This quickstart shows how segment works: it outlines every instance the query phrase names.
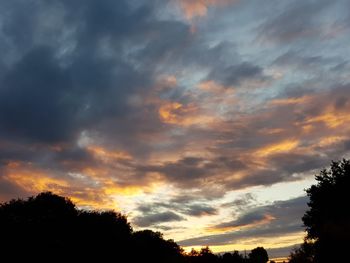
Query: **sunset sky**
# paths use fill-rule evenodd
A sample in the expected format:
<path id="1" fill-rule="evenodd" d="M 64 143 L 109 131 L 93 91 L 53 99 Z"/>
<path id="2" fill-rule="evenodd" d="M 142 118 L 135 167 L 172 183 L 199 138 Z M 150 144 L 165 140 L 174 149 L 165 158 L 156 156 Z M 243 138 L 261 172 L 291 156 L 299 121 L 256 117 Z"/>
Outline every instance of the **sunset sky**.
<path id="1" fill-rule="evenodd" d="M 346 0 L 49 0 L 0 0 L 0 202 L 48 191 L 69 197 L 83 209 L 114 209 L 126 214 L 135 230 L 146 228 L 163 232 L 166 238 L 171 238 L 187 249 L 210 245 L 214 252 L 251 249 L 258 245 L 267 248 L 289 247 L 302 242 L 304 236 L 301 218 L 307 208 L 304 189 L 314 183 L 314 175 L 335 160 L 350 156 L 350 1 Z"/>

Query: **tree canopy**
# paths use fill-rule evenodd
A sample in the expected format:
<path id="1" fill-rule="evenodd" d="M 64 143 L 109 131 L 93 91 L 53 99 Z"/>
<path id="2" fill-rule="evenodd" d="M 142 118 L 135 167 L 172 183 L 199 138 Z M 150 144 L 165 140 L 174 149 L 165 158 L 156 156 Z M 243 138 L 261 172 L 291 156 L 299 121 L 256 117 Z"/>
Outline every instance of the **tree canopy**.
<path id="1" fill-rule="evenodd" d="M 70 199 L 47 192 L 45 192 L 25 200 L 21 199 L 12 200 L 6 203 L 0 204 L 0 262 L 18 262 L 22 261 L 31 262 L 81 262 L 85 261 L 106 262 L 136 262 L 199 263 L 244 263 L 267 262 L 265 261 L 255 261 L 255 255 L 260 255 L 264 249 L 259 247 L 252 251 L 249 258 L 245 258 L 237 251 L 230 253 L 226 253 L 222 256 L 214 254 L 209 247 L 204 247 L 199 251 L 193 250 L 189 253 L 184 253 L 183 249 L 172 240 L 166 240 L 160 232 L 155 232 L 150 230 L 134 231 L 125 216 L 117 212 L 113 211 L 79 210 Z"/>
<path id="2" fill-rule="evenodd" d="M 265 263 L 269 260 L 267 251 L 262 247 L 258 247 L 254 249 L 253 249 L 249 255 L 249 256 L 251 263 Z"/>
<path id="3" fill-rule="evenodd" d="M 306 190 L 307 194 L 310 199 L 308 205 L 309 209 L 302 218 L 306 229 L 307 235 L 304 244 L 298 249 L 291 254 L 291 262 L 295 263 L 300 262 L 345 262 L 349 258 L 346 247 L 349 243 L 350 225 L 349 195 L 350 183 L 350 160 L 344 160 L 337 162 L 332 162 L 330 168 L 322 170 L 315 178 L 317 183 Z"/>

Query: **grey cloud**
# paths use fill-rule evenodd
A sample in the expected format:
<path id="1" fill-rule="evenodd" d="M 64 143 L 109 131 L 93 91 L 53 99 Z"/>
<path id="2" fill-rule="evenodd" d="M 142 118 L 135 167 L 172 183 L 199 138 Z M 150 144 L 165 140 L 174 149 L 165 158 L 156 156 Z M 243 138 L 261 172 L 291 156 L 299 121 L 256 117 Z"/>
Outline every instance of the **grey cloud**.
<path id="1" fill-rule="evenodd" d="M 196 183 L 200 183 L 199 180 L 206 178 L 208 179 L 217 175 L 217 172 L 225 170 L 233 171 L 237 171 L 245 167 L 245 166 L 241 161 L 232 159 L 223 156 L 207 160 L 203 158 L 193 157 L 189 157 L 183 158 L 175 162 L 168 162 L 161 165 L 155 165 L 141 166 L 135 167 L 139 173 L 157 172 L 163 175 L 168 181 L 173 182 L 180 185 L 187 186 L 191 186 Z"/>
<path id="2" fill-rule="evenodd" d="M 191 216 L 200 216 L 215 215 L 219 212 L 218 211 L 216 208 L 204 205 L 200 205 L 196 204 L 198 205 L 192 205 L 188 206 L 188 208 L 182 213 L 184 213 Z"/>
<path id="3" fill-rule="evenodd" d="M 21 198 L 25 197 L 29 195 L 28 192 L 23 189 L 15 184 L 5 179 L 1 176 L 1 162 L 0 164 L 0 202 L 4 202 L 8 201 L 12 198 L 16 197 L 17 198 Z"/>
<path id="4" fill-rule="evenodd" d="M 122 58 L 123 50 L 120 45 L 114 45 L 115 40 L 123 41 L 123 37 L 127 34 L 134 35 L 135 23 L 139 23 L 149 12 L 145 9 L 133 11 L 125 1 L 113 1 L 105 0 L 98 3 L 91 1 L 78 4 L 67 1 L 54 1 L 50 4 L 37 1 L 28 7 L 32 12 L 28 11 L 24 2 L 14 1 L 11 5 L 7 4 L 9 14 L 4 21 L 2 29 L 4 37 L 10 39 L 13 45 L 27 45 L 19 48 L 19 54 L 12 55 L 16 61 L 3 76 L 0 92 L 0 121 L 5 124 L 0 132 L 8 136 L 37 141 L 50 142 L 70 141 L 82 130 L 90 127 L 103 119 L 124 116 L 130 110 L 125 102 L 127 96 L 142 87 L 148 86 L 151 82 L 147 74 L 139 72 L 132 64 Z M 40 21 L 46 11 L 60 18 L 64 24 L 52 25 L 45 28 L 46 22 Z M 111 37 L 104 42 L 118 49 L 107 58 L 102 54 L 103 48 L 100 43 L 104 37 Z M 65 42 L 61 42 L 62 31 L 71 29 L 75 33 Z M 51 34 L 56 34 L 57 38 L 45 39 L 45 30 L 49 30 Z M 62 50 L 69 50 L 62 55 Z M 76 14 L 70 13 L 77 10 Z M 65 28 L 59 31 L 59 27 Z"/>
<path id="5" fill-rule="evenodd" d="M 74 125 L 74 117 L 78 109 L 76 103 L 72 102 L 70 98 L 74 96 L 74 92 L 69 74 L 62 69 L 56 64 L 51 50 L 47 48 L 37 48 L 28 54 L 5 76 L 2 88 L 0 90 L 0 120 L 4 125 L 2 130 L 10 136 L 15 135 L 43 141 L 58 141 L 65 140 L 70 134 L 71 127 Z"/>
<path id="6" fill-rule="evenodd" d="M 318 36 L 321 34 L 320 21 L 320 17 L 318 17 L 323 9 L 331 3 L 331 2 L 323 0 L 321 1 L 308 0 L 306 1 L 290 1 L 279 10 L 277 11 L 277 15 L 267 19 L 259 29 L 260 33 L 260 37 L 266 40 L 273 40 L 282 43 L 290 43 L 291 41 L 308 39 L 310 37 Z"/>
<path id="7" fill-rule="evenodd" d="M 257 203 L 256 196 L 250 192 L 239 197 L 231 202 L 225 203 L 221 206 L 228 208 L 232 208 L 234 210 L 242 211 L 248 209 L 246 208 L 250 208 L 255 205 L 256 201 Z"/>
<path id="8" fill-rule="evenodd" d="M 180 241 L 179 244 L 186 246 L 214 245 L 220 245 L 232 243 L 244 239 L 258 236 L 261 237 L 271 237 L 285 234 L 298 232 L 303 230 L 301 219 L 307 208 L 307 197 L 300 197 L 284 201 L 277 201 L 272 204 L 256 208 L 243 215 L 239 218 L 230 222 L 224 223 L 228 226 L 240 226 L 255 222 L 263 217 L 267 213 L 275 218 L 268 223 L 245 229 L 220 234 L 203 236 L 195 238 Z M 221 224 L 212 227 L 222 227 Z"/>
<path id="9" fill-rule="evenodd" d="M 260 67 L 247 62 L 242 62 L 244 63 L 229 66 L 225 68 L 217 68 L 212 71 L 207 78 L 216 80 L 226 86 L 232 86 L 239 85 L 242 81 L 247 80 L 262 79 L 268 78 L 263 75 L 263 69 Z"/>
<path id="10" fill-rule="evenodd" d="M 168 201 L 164 202 L 157 202 L 139 205 L 137 210 L 143 214 L 147 215 L 151 215 L 162 214 L 164 210 L 169 210 L 174 211 L 183 215 L 191 216 L 196 217 L 216 215 L 219 210 L 210 205 L 198 201 L 194 196 L 190 199 L 186 200 L 186 202 L 176 202 L 172 199 Z"/>
<path id="11" fill-rule="evenodd" d="M 268 248 L 266 249 L 270 258 L 286 257 L 286 256 L 290 255 L 291 252 L 297 247 L 299 247 L 299 244 L 294 244 L 296 245 L 283 247 L 273 248 Z"/>
<path id="12" fill-rule="evenodd" d="M 327 65 L 331 66 L 336 65 L 343 62 L 341 58 L 330 58 L 324 57 L 320 55 L 307 55 L 299 54 L 298 52 L 289 50 L 289 51 L 278 57 L 274 62 L 275 65 L 289 67 L 293 66 L 297 69 L 306 70 L 313 70 L 326 67 Z"/>
<path id="13" fill-rule="evenodd" d="M 176 221 L 181 221 L 185 219 L 175 213 L 171 212 L 161 212 L 163 213 L 148 214 L 139 217 L 134 220 L 133 221 L 134 224 L 140 227 L 147 227 L 155 225 L 161 223 L 171 222 Z"/>
<path id="14" fill-rule="evenodd" d="M 264 214 L 254 213 L 250 213 L 242 216 L 235 220 L 234 221 L 221 223 L 215 226 L 215 228 L 220 228 L 218 229 L 227 228 L 233 228 L 246 226 L 250 224 L 253 224 L 258 223 L 266 219 L 266 215 Z"/>

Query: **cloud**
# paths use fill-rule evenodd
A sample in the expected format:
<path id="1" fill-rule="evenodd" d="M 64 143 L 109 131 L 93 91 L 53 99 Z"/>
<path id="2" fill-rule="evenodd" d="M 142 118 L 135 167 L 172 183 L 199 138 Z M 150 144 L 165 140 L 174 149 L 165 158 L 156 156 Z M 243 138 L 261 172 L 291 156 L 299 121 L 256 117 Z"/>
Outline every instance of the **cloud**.
<path id="1" fill-rule="evenodd" d="M 138 218 L 144 218 L 146 224 L 163 228 L 178 240 L 185 240 L 184 222 L 203 234 L 214 227 L 221 245 L 233 235 L 222 236 L 219 228 L 243 228 L 235 237 L 269 236 L 269 230 L 262 227 L 280 217 L 276 211 L 255 209 L 260 196 L 249 195 L 257 185 L 261 189 L 279 183 L 304 182 L 330 162 L 349 155 L 349 64 L 345 54 L 348 47 L 349 8 L 346 1 L 266 1 L 263 6 L 259 1 L 167 1 L 59 0 L 47 1 L 0 1 L 0 189 L 0 199 L 4 200 L 48 190 L 71 197 L 80 207 L 118 209 Z M 280 226 L 273 233 L 279 235 L 294 233 L 295 225 Z M 180 17 L 174 5 L 179 5 L 185 17 Z M 232 200 L 227 196 L 243 192 Z"/>
<path id="2" fill-rule="evenodd" d="M 307 197 L 300 197 L 284 201 L 277 201 L 270 205 L 258 207 L 245 214 L 237 219 L 233 220 L 233 221 L 212 226 L 211 229 L 221 230 L 223 233 L 203 236 L 180 241 L 179 243 L 184 246 L 220 245 L 241 242 L 246 239 L 256 236 L 265 237 L 271 237 L 280 235 L 281 233 L 288 234 L 302 231 L 302 225 L 301 218 L 307 207 Z M 231 227 L 235 230 L 226 232 L 227 227 Z M 271 215 L 266 221 L 266 214 Z M 248 225 L 250 227 L 243 228 Z"/>
<path id="3" fill-rule="evenodd" d="M 27 196 L 29 194 L 25 190 L 17 186 L 17 185 L 10 181 L 4 178 L 0 177 L 0 191 L 1 193 L 0 198 L 0 202 L 5 202 L 9 200 L 15 196 L 19 197 L 18 198 Z"/>
<path id="4" fill-rule="evenodd" d="M 205 16 L 207 13 L 210 6 L 220 5 L 224 5 L 234 1 L 232 0 L 177 0 L 179 3 L 183 11 L 186 18 L 188 19 L 192 19 L 195 17 Z"/>
<path id="5" fill-rule="evenodd" d="M 184 212 L 186 214 L 190 216 L 198 216 L 196 217 L 203 216 L 217 215 L 218 211 L 216 208 L 205 205 L 196 204 L 188 206 Z"/>
<path id="6" fill-rule="evenodd" d="M 171 182 L 188 187 L 194 186 L 196 184 L 204 178 L 209 182 L 210 178 L 217 176 L 220 171 L 224 172 L 228 170 L 230 172 L 241 169 L 245 166 L 242 161 L 236 160 L 231 160 L 223 156 L 210 160 L 198 157 L 186 157 L 181 159 L 174 162 L 167 162 L 161 165 L 157 166 L 158 165 L 138 166 L 136 171 L 143 173 L 147 173 L 154 172 L 158 173 L 164 177 L 167 181 Z"/>
<path id="7" fill-rule="evenodd" d="M 291 41 L 304 40 L 316 36 L 320 36 L 322 33 L 322 29 L 320 20 L 323 10 L 329 5 L 329 1 L 318 1 L 316 2 L 311 0 L 302 2 L 294 1 L 288 2 L 287 5 L 283 6 L 278 13 L 265 21 L 259 29 L 260 33 L 260 37 L 266 40 L 271 41 L 271 40 L 283 43 L 287 43 Z"/>
<path id="8" fill-rule="evenodd" d="M 225 203 L 221 206 L 225 207 L 232 208 L 239 211 L 243 211 L 247 209 L 248 208 L 250 208 L 255 205 L 256 201 L 257 203 L 256 197 L 254 194 L 250 193 L 246 193 L 246 194 L 240 196 L 233 201 L 231 202 Z"/>
<path id="9" fill-rule="evenodd" d="M 263 72 L 262 73 L 263 69 L 258 66 L 245 62 L 243 62 L 243 63 L 235 65 L 231 65 L 225 68 L 221 68 L 215 69 L 209 74 L 209 79 L 213 79 L 217 80 L 226 86 L 234 86 L 239 85 L 242 81 L 246 80 L 257 79 L 264 79 Z"/>
<path id="10" fill-rule="evenodd" d="M 58 67 L 53 57 L 52 50 L 38 47 L 22 58 L 6 75 L 2 84 L 3 86 L 0 91 L 0 120 L 4 125 L 6 135 L 11 136 L 26 137 L 34 140 L 49 141 L 61 141 L 66 139 L 70 135 L 74 120 L 72 116 L 76 115 L 78 110 L 73 103 L 68 99 L 63 101 L 62 96 L 74 96 L 69 74 Z"/>
<path id="11" fill-rule="evenodd" d="M 162 213 L 148 214 L 144 216 L 140 217 L 137 218 L 133 220 L 133 223 L 140 227 L 147 227 L 155 225 L 161 223 L 177 221 L 180 221 L 185 220 L 182 217 L 172 212 L 164 212 Z"/>
<path id="12" fill-rule="evenodd" d="M 172 211 L 182 215 L 184 219 L 185 218 L 191 218 L 189 217 L 195 218 L 218 215 L 219 211 L 218 209 L 212 206 L 208 200 L 203 200 L 197 196 L 183 196 L 179 197 L 171 198 L 162 202 L 153 202 L 143 203 L 137 206 L 137 211 L 144 215 L 151 215 L 162 214 L 169 211 Z"/>

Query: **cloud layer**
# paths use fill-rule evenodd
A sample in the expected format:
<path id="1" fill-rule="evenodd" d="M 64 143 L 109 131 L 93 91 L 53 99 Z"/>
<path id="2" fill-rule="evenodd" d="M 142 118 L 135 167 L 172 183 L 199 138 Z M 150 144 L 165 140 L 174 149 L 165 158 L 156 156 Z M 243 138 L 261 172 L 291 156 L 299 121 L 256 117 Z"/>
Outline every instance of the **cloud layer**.
<path id="1" fill-rule="evenodd" d="M 160 229 L 186 246 L 220 245 L 261 237 L 268 246 L 268 232 L 280 237 L 297 235 L 300 215 L 305 207 L 303 198 L 279 193 L 268 195 L 265 190 L 278 184 L 298 186 L 299 195 L 314 173 L 334 160 L 349 156 L 350 86 L 348 52 L 350 16 L 348 1 L 264 1 L 264 7 L 259 1 L 181 0 L 157 1 L 67 0 L 40 1 L 0 0 L 0 201 L 26 196 L 46 190 L 69 196 L 82 207 L 119 209 L 128 214 L 136 227 L 149 227 Z M 289 210 L 298 216 L 285 218 Z M 230 205 L 235 207 L 233 221 Z M 296 241 L 291 241 L 285 241 L 287 247 Z"/>

